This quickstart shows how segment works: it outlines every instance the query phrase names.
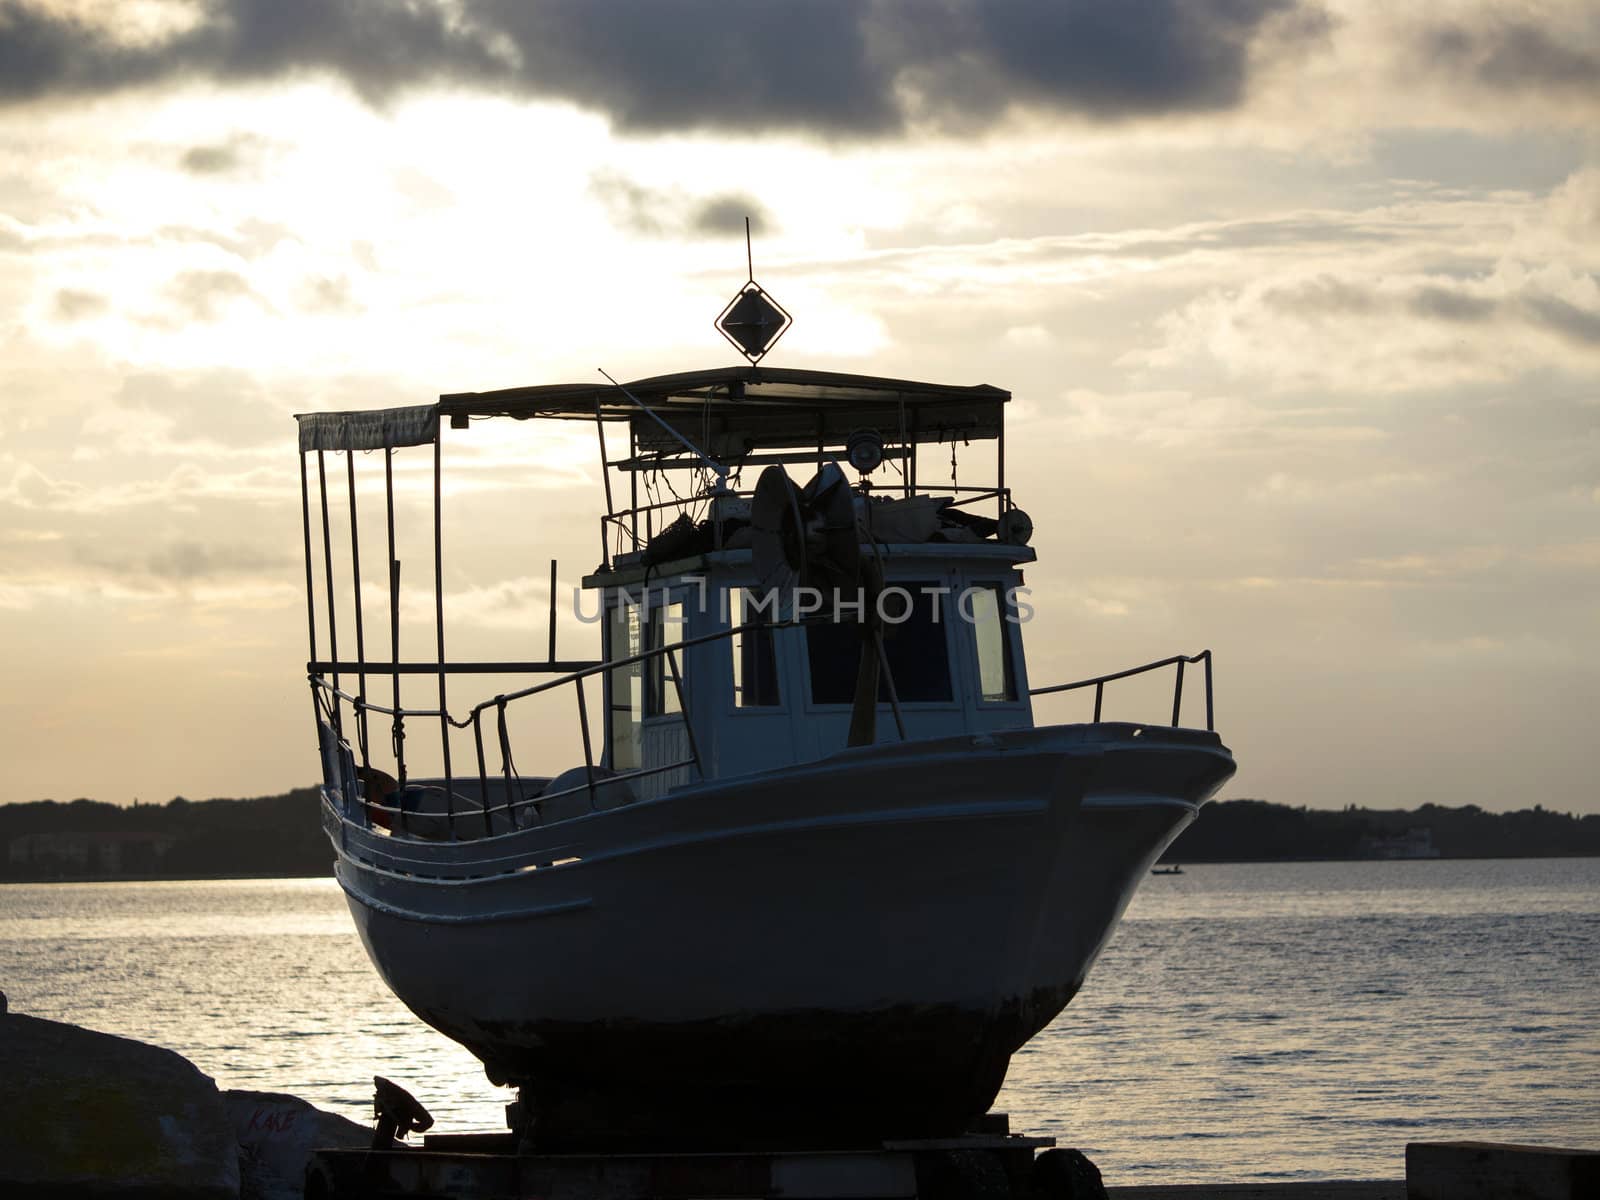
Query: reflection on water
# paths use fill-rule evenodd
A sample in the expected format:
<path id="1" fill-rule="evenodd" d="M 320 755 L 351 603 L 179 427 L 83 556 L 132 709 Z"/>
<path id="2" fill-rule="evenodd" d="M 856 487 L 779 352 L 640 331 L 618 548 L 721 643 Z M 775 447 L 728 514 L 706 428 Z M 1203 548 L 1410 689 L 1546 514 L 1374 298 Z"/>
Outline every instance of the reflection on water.
<path id="1" fill-rule="evenodd" d="M 1082 993 L 1059 1019 L 1016 1057 L 1001 1101 L 1019 1128 L 1036 1129 L 1082 1147 L 1120 1183 L 1402 1176 L 1405 1141 L 1469 1139 L 1600 1147 L 1600 990 L 1593 986 L 1600 950 L 1600 860 L 1195 866 L 1181 876 L 1149 879 Z"/>
<path id="2" fill-rule="evenodd" d="M 406 1082 L 446 1128 L 498 1127 L 509 1094 L 489 1086 L 475 1057 L 418 1022 L 392 995 L 369 964 L 337 885 L 331 879 L 103 884 L 19 885 L 0 887 L 0 987 L 9 993 L 12 1009 L 166 1045 L 190 1058 L 224 1087 L 291 1092 L 354 1119 L 370 1122 L 371 1076 L 379 1073 Z"/>
<path id="3" fill-rule="evenodd" d="M 1465 1138 L 1599 1146 L 1600 990 L 1592 986 L 1600 953 L 1600 859 L 1577 860 L 1187 866 L 1185 875 L 1149 879 L 1082 993 L 1062 1016 L 1017 1056 L 1000 1102 L 1018 1130 L 1050 1134 L 1090 1152 L 1113 1183 L 1401 1176 L 1405 1141 Z M 367 1120 L 372 1074 L 384 1074 L 408 1085 L 448 1129 L 499 1128 L 508 1092 L 489 1086 L 473 1056 L 415 1021 L 370 968 L 335 884 L 322 880 L 0 886 L 0 982 L 14 1009 L 156 1042 L 184 1053 L 226 1087 L 289 1091 L 358 1120 Z"/>

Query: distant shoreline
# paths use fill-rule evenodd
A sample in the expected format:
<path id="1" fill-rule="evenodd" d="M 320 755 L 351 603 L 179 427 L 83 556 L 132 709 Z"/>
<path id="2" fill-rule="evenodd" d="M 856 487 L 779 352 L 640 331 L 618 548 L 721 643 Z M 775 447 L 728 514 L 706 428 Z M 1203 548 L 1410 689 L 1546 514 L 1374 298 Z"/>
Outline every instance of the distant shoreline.
<path id="1" fill-rule="evenodd" d="M 1429 858 L 1308 858 L 1209 860 L 1184 859 L 1162 860 L 1163 864 L 1198 868 L 1210 866 L 1263 866 L 1332 863 L 1401 863 L 1419 865 L 1452 862 L 1496 862 L 1600 859 L 1600 853 L 1547 853 L 1532 855 L 1469 855 Z M 116 876 L 95 875 L 27 878 L 13 877 L 0 878 L 0 887 L 8 885 L 51 885 L 114 884 L 160 882 L 194 882 L 253 881 L 270 882 L 299 879 L 334 879 L 331 869 L 322 873 L 253 874 L 249 873 L 219 873 L 200 875 L 138 875 Z"/>
<path id="2" fill-rule="evenodd" d="M 323 829 L 319 789 L 311 786 L 268 798 L 192 801 L 179 797 L 167 803 L 126 807 L 82 799 L 66 803 L 43 801 L 0 805 L 0 882 L 167 882 L 248 879 L 330 878 L 334 855 Z M 1471 805 L 1455 808 L 1426 804 L 1411 810 L 1365 809 L 1319 810 L 1248 799 L 1209 802 L 1160 859 L 1163 864 L 1477 860 L 1600 857 L 1600 814 L 1577 816 L 1536 806 L 1515 812 L 1491 813 Z"/>

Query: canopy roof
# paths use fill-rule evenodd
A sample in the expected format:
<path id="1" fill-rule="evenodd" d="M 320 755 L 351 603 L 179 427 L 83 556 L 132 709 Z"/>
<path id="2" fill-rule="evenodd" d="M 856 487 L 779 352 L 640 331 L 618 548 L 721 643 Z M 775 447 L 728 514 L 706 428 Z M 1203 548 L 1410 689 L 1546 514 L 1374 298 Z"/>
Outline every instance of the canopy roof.
<path id="1" fill-rule="evenodd" d="M 832 372 L 750 366 L 737 366 L 647 378 L 625 384 L 626 390 L 684 435 L 716 457 L 736 456 L 755 448 L 793 448 L 842 443 L 850 433 L 863 429 L 875 430 L 888 442 L 933 442 L 958 437 L 970 440 L 998 438 L 1010 392 L 987 385 L 955 386 Z M 556 384 L 441 396 L 438 409 L 456 423 L 482 416 L 629 421 L 641 449 L 676 452 L 681 446 L 618 389 L 604 380 L 580 384 Z"/>
<path id="2" fill-rule="evenodd" d="M 841 445 L 853 431 L 874 430 L 890 445 L 998 438 L 1010 392 L 989 385 L 957 386 L 821 371 L 738 366 L 646 378 L 625 384 L 626 390 L 689 440 L 717 458 L 737 457 L 756 448 L 790 449 Z M 442 395 L 437 404 L 382 410 L 299 415 L 301 450 L 360 450 L 431 443 L 443 414 L 457 427 L 476 417 L 629 421 L 641 451 L 678 453 L 683 447 L 616 387 L 603 381 L 544 385 Z"/>

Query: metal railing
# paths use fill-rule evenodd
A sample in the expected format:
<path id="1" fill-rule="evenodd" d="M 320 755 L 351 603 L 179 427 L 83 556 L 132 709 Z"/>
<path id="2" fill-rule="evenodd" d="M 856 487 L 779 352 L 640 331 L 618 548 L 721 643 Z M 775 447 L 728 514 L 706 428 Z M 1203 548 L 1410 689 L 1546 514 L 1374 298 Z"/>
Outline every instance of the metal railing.
<path id="1" fill-rule="evenodd" d="M 1171 725 L 1177 728 L 1180 724 L 1185 666 L 1192 663 L 1203 663 L 1206 713 L 1206 730 L 1214 732 L 1212 652 L 1206 649 L 1193 656 L 1174 656 L 1139 666 L 1082 680 L 1029 690 L 1029 696 L 1053 694 L 1091 687 L 1095 689 L 1094 698 L 1093 723 L 1101 723 L 1105 684 L 1143 674 L 1169 666 L 1176 666 Z"/>
<path id="2" fill-rule="evenodd" d="M 439 664 L 343 663 L 319 662 L 310 664 L 308 677 L 314 692 L 328 708 L 347 702 L 362 722 L 370 712 L 391 717 L 396 747 L 403 747 L 407 718 L 439 719 L 453 729 L 472 731 L 478 769 L 476 776 L 481 812 L 456 812 L 455 780 L 447 766 L 444 787 L 446 805 L 444 813 L 420 813 L 362 798 L 367 811 L 385 814 L 404 831 L 408 817 L 443 818 L 453 840 L 456 835 L 456 819 L 482 816 L 485 836 L 492 833 L 495 814 L 503 815 L 510 829 L 515 829 L 518 809 L 531 806 L 535 812 L 547 801 L 587 792 L 590 810 L 597 811 L 597 792 L 604 788 L 619 788 L 627 782 L 692 767 L 703 774 L 703 765 L 691 722 L 683 681 L 675 652 L 734 635 L 751 626 L 738 625 L 610 661 L 583 664 L 558 678 L 497 695 L 474 705 L 465 717 L 457 718 L 443 708 L 412 709 L 383 705 L 341 689 L 319 672 L 336 670 L 349 674 L 438 673 Z M 598 779 L 584 682 L 603 673 L 642 665 L 663 658 L 677 701 L 690 756 L 668 764 L 610 773 Z M 575 689 L 584 756 L 585 782 L 557 792 L 520 796 L 520 774 L 515 770 L 506 715 L 510 703 L 570 685 Z M 492 806 L 483 725 L 491 709 L 495 715 L 495 738 L 502 754 L 496 782 L 504 781 L 504 801 Z M 494 673 L 549 666 L 545 664 L 491 663 L 445 664 L 443 674 Z M 401 772 L 396 791 L 407 788 L 403 757 L 397 754 Z"/>
<path id="3" fill-rule="evenodd" d="M 529 807 L 537 814 L 546 802 L 586 792 L 591 813 L 597 811 L 597 792 L 607 788 L 617 789 L 633 780 L 692 768 L 704 778 L 705 770 L 686 695 L 685 686 L 675 653 L 750 631 L 806 628 L 830 622 L 826 616 L 771 622 L 745 622 L 618 659 L 577 664 L 489 662 L 454 663 L 312 662 L 307 668 L 315 702 L 337 737 L 336 711 L 341 702 L 348 703 L 363 728 L 370 712 L 390 716 L 398 769 L 397 794 L 407 788 L 403 751 L 406 718 L 436 719 L 449 728 L 472 731 L 478 769 L 476 777 L 485 837 L 494 834 L 494 816 L 504 816 L 508 832 L 517 829 L 517 811 Z M 643 665 L 663 658 L 677 701 L 677 713 L 659 715 L 680 717 L 689 756 L 678 761 L 597 776 L 584 682 L 604 673 Z M 584 753 L 585 782 L 558 791 L 520 795 L 521 774 L 515 770 L 506 715 L 509 704 L 568 685 L 574 686 Z M 479 674 L 551 669 L 562 666 L 575 667 L 560 677 L 480 701 L 461 719 L 442 708 L 410 709 L 380 704 L 346 691 L 322 677 L 322 672 L 364 675 L 423 674 Z M 472 819 L 478 812 L 455 812 L 455 782 L 445 757 L 444 813 L 420 813 L 362 798 L 365 809 L 397 819 L 403 832 L 410 817 L 443 818 L 451 840 L 456 840 L 456 819 Z M 492 708 L 495 713 L 495 736 L 502 757 L 497 782 L 503 782 L 504 800 L 498 807 L 489 805 L 489 773 L 483 733 L 484 717 Z M 889 663 L 880 640 L 875 647 L 899 740 L 907 737 Z M 371 769 L 362 745 L 363 769 Z"/>
<path id="4" fill-rule="evenodd" d="M 679 515 L 689 514 L 697 507 L 704 507 L 708 516 L 713 515 L 715 497 L 704 491 L 690 495 L 630 505 L 602 515 L 599 520 L 603 561 L 608 564 L 618 555 L 645 547 Z M 888 484 L 879 489 L 885 495 L 908 497 L 915 496 L 949 495 L 957 505 L 975 505 L 988 501 L 995 502 L 1001 515 L 1011 508 L 1010 489 L 999 487 L 915 482 L 910 484 Z M 755 489 L 731 488 L 723 494 L 725 498 L 751 500 Z M 720 528 L 713 531 L 716 549 L 722 549 Z"/>
<path id="5" fill-rule="evenodd" d="M 597 793 L 639 779 L 691 768 L 704 776 L 704 766 L 676 653 L 756 629 L 802 628 L 823 621 L 821 617 L 775 623 L 746 622 L 614 660 L 576 664 L 472 662 L 443 665 L 444 675 L 498 673 L 572 665 L 576 668 L 558 677 L 476 703 L 463 718 L 454 717 L 444 708 L 404 708 L 378 703 L 344 690 L 322 674 L 339 672 L 357 675 L 434 674 L 442 671 L 439 663 L 407 663 L 313 662 L 307 667 L 314 698 L 335 730 L 334 709 L 346 702 L 362 724 L 370 712 L 389 716 L 393 724 L 393 740 L 400 772 L 396 792 L 408 787 L 404 769 L 405 721 L 409 718 L 432 719 L 457 730 L 472 730 L 478 769 L 475 777 L 482 811 L 455 812 L 455 781 L 446 762 L 444 785 L 446 807 L 444 813 L 419 813 L 363 797 L 366 809 L 398 820 L 403 831 L 409 817 L 443 818 L 454 840 L 457 820 L 482 816 L 485 837 L 492 834 L 495 815 L 504 816 L 509 830 L 517 828 L 517 812 L 529 806 L 537 813 L 545 802 L 587 792 L 590 811 L 597 811 Z M 680 717 L 689 756 L 671 763 L 597 775 L 584 683 L 604 673 L 639 666 L 661 658 L 677 699 L 678 713 L 665 715 Z M 584 755 L 585 782 L 557 791 L 520 796 L 521 775 L 515 770 L 506 715 L 509 704 L 570 685 L 575 689 Z M 495 782 L 504 784 L 504 801 L 491 807 L 484 724 L 488 712 L 494 710 L 494 733 L 502 758 Z"/>

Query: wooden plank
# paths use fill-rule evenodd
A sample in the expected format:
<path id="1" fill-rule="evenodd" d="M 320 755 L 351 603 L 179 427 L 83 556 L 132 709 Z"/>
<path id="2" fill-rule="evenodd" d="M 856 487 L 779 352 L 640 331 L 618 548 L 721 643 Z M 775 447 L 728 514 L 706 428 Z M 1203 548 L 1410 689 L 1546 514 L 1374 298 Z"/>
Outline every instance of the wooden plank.
<path id="1" fill-rule="evenodd" d="M 1480 1142 L 1455 1142 L 1447 1143 L 1409 1143 L 1406 1148 L 1407 1193 L 1409 1200 L 1589 1200 L 1600 1195 L 1600 1151 L 1594 1151 Z"/>

